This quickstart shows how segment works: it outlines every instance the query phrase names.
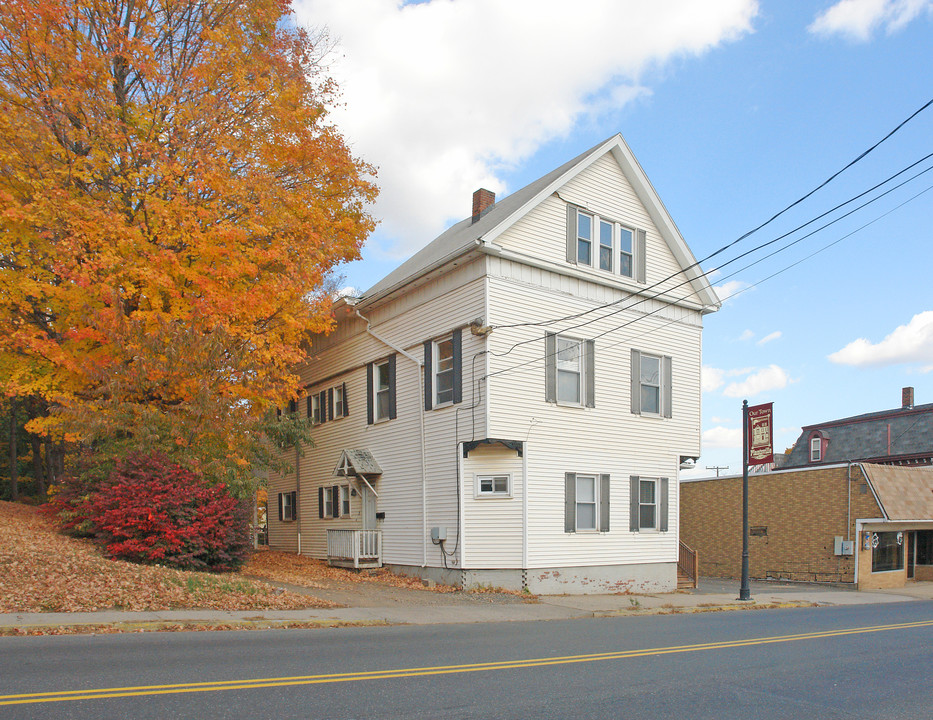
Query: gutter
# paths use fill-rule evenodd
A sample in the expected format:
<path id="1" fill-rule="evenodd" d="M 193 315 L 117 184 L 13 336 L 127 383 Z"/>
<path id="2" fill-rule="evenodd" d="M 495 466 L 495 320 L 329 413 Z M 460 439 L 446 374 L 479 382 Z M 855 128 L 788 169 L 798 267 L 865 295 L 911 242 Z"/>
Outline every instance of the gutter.
<path id="1" fill-rule="evenodd" d="M 419 385 L 420 389 L 419 402 L 420 438 L 421 464 L 422 516 L 422 562 L 421 567 L 427 567 L 427 524 L 426 507 L 427 503 L 426 482 L 426 457 L 425 442 L 424 413 L 420 406 L 424 393 L 424 375 L 423 371 L 424 363 L 409 353 L 377 334 L 372 328 L 370 320 L 363 316 L 358 309 L 354 308 L 356 315 L 367 324 L 366 332 L 378 341 L 415 363 L 418 367 Z"/>

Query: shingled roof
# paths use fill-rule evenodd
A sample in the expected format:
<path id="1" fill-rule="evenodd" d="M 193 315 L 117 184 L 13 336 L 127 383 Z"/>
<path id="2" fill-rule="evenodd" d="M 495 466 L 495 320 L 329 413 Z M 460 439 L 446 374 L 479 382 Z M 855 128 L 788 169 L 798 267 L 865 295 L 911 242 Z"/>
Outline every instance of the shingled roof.
<path id="1" fill-rule="evenodd" d="M 933 520 L 933 468 L 911 468 L 886 465 L 863 464 L 862 466 L 869 479 L 882 508 L 885 517 L 889 520 L 907 521 L 926 520 Z"/>
<path id="2" fill-rule="evenodd" d="M 873 463 L 930 465 L 933 461 L 933 403 L 876 412 L 805 426 L 790 452 L 783 457 L 782 468 L 810 466 L 859 461 Z M 823 440 L 823 452 L 820 462 L 810 462 L 810 441 L 817 433 Z"/>

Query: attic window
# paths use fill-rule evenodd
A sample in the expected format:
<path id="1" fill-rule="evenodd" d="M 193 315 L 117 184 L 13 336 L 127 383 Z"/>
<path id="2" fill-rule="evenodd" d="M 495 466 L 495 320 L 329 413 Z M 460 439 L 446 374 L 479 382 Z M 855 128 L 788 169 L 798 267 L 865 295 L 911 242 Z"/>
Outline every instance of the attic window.
<path id="1" fill-rule="evenodd" d="M 577 265 L 586 266 L 614 275 L 633 279 L 641 283 L 645 283 L 645 231 L 597 214 L 586 212 L 576 206 L 568 206 L 567 223 L 567 261 Z"/>

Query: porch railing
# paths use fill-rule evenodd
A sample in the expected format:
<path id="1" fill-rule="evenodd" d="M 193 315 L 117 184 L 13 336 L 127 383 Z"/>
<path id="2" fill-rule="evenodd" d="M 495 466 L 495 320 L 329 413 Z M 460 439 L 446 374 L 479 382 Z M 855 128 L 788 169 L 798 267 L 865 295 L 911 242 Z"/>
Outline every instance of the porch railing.
<path id="1" fill-rule="evenodd" d="M 679 544 L 678 569 L 681 574 L 687 577 L 692 583 L 693 588 L 698 588 L 698 552 L 690 548 L 681 541 Z"/>
<path id="2" fill-rule="evenodd" d="M 343 565 L 356 568 L 363 567 L 382 567 L 382 530 L 336 529 L 327 529 L 327 547 L 328 561 L 334 565 Z"/>

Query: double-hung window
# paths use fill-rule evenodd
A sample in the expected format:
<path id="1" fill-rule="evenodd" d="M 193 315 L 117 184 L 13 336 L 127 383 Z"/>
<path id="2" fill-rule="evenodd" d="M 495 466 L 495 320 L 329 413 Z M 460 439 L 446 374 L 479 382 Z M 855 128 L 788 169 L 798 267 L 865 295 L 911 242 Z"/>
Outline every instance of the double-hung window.
<path id="1" fill-rule="evenodd" d="M 813 436 L 810 441 L 810 462 L 820 462 L 822 458 L 822 441 L 820 436 Z"/>
<path id="2" fill-rule="evenodd" d="M 345 516 L 349 516 L 351 512 L 350 500 L 351 494 L 349 485 L 343 485 L 339 487 L 340 501 L 340 513 Z"/>
<path id="3" fill-rule="evenodd" d="M 297 491 L 292 491 L 278 494 L 279 508 L 279 521 L 295 521 L 297 512 Z"/>
<path id="4" fill-rule="evenodd" d="M 631 354 L 631 413 L 664 417 L 672 417 L 672 359 L 668 356 L 648 354 L 632 349 Z"/>
<path id="5" fill-rule="evenodd" d="M 343 492 L 340 486 L 336 485 L 332 486 L 318 487 L 319 513 L 319 518 L 339 518 L 343 514 L 349 514 L 349 492 L 346 493 L 346 506 L 341 500 L 341 496 Z M 346 512 L 342 512 L 343 507 L 347 508 Z"/>
<path id="6" fill-rule="evenodd" d="M 331 405 L 333 409 L 332 414 L 334 419 L 348 416 L 347 405 L 347 397 L 346 384 L 341 384 L 331 389 L 329 397 L 333 398 Z"/>
<path id="7" fill-rule="evenodd" d="M 317 425 L 322 422 L 323 412 L 323 408 L 320 394 L 316 393 L 308 397 L 308 414 L 311 420 L 312 424 Z"/>
<path id="8" fill-rule="evenodd" d="M 368 425 L 396 418 L 396 357 L 393 355 L 386 359 L 367 364 L 367 419 Z"/>
<path id="9" fill-rule="evenodd" d="M 447 336 L 434 340 L 424 342 L 424 409 L 428 410 L 462 402 L 462 329 L 457 329 Z"/>
<path id="10" fill-rule="evenodd" d="M 610 498 L 610 476 L 606 474 L 594 474 L 566 472 L 565 477 L 565 532 L 607 532 L 610 528 L 609 502 Z"/>
<path id="11" fill-rule="evenodd" d="M 630 497 L 630 531 L 635 532 L 668 532 L 668 488 L 669 484 L 667 478 L 648 478 L 637 476 L 631 476 L 629 485 Z"/>
<path id="12" fill-rule="evenodd" d="M 595 407 L 595 346 L 593 340 L 584 340 L 548 333 L 545 337 L 545 390 L 546 402 L 591 407 Z"/>
<path id="13" fill-rule="evenodd" d="M 573 264 L 592 267 L 604 272 L 635 280 L 640 283 L 645 283 L 646 243 L 646 232 L 604 216 L 586 211 L 568 204 L 567 217 L 567 261 Z"/>

